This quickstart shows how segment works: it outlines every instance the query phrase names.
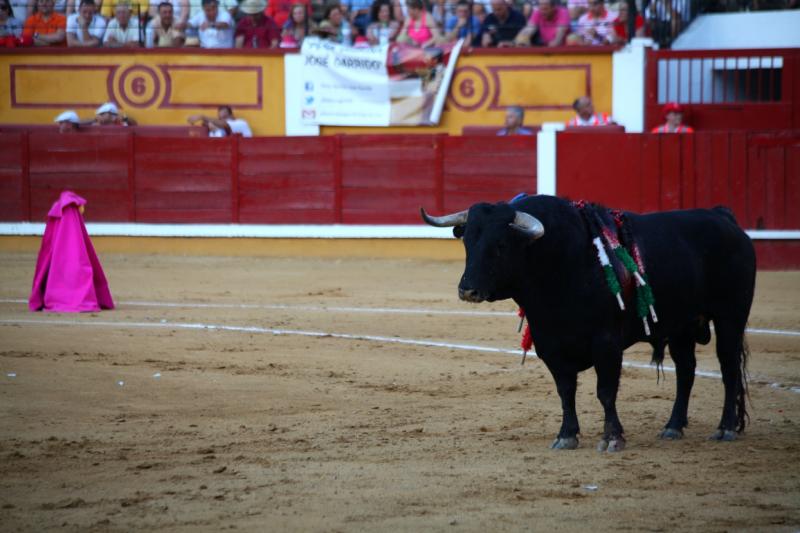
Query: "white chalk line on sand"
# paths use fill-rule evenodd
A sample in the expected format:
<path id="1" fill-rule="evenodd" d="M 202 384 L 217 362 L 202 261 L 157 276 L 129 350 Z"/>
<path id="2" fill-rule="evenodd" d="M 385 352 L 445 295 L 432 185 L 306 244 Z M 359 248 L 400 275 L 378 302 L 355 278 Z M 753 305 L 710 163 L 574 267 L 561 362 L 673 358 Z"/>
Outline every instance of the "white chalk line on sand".
<path id="1" fill-rule="evenodd" d="M 432 315 L 455 316 L 494 317 L 506 317 L 517 316 L 515 312 L 495 311 L 470 311 L 417 308 L 358 307 L 352 306 L 322 306 L 279 304 L 236 304 L 214 303 L 175 302 L 131 301 L 121 301 L 117 304 L 124 306 L 174 308 L 225 309 L 251 309 L 346 313 Z M 747 328 L 746 333 L 753 334 L 800 337 L 800 331 L 758 328 Z M 23 299 L 0 299 L 0 303 L 28 303 Z"/>
<path id="2" fill-rule="evenodd" d="M 0 325 L 76 326 L 89 327 L 142 328 L 177 329 L 252 333 L 279 335 L 285 335 L 365 341 L 450 349 L 488 353 L 508 354 L 520 357 L 520 350 L 465 344 L 372 335 L 337 333 L 314 331 L 216 324 L 195 323 L 155 322 L 91 321 L 15 319 L 2 319 Z M 800 387 L 793 387 L 776 382 L 758 381 L 776 389 L 786 390 L 800 394 Z M 722 375 L 717 371 L 695 370 L 695 376 L 720 379 Z M 654 369 L 653 365 L 648 364 L 624 361 L 622 367 L 641 369 Z M 675 372 L 675 368 L 664 364 L 663 371 Z M 536 355 L 535 351 L 530 351 L 532 356 Z"/>

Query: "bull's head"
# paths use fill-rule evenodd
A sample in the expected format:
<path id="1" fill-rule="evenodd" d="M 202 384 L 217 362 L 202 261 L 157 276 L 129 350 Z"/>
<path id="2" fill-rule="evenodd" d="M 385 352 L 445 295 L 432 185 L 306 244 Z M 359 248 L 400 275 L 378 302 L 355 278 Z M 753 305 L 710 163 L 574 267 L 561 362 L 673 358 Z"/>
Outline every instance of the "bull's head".
<path id="1" fill-rule="evenodd" d="M 466 265 L 464 273 L 459 284 L 459 297 L 463 300 L 471 302 L 493 301 L 510 298 L 516 278 L 515 273 L 524 270 L 525 258 L 525 249 L 530 243 L 544 236 L 544 226 L 537 218 L 527 213 L 516 210 L 507 204 L 476 204 L 467 211 L 463 211 L 438 217 L 430 216 L 421 208 L 422 219 L 428 224 L 438 227 L 453 227 L 455 237 L 463 237 L 466 254 Z"/>

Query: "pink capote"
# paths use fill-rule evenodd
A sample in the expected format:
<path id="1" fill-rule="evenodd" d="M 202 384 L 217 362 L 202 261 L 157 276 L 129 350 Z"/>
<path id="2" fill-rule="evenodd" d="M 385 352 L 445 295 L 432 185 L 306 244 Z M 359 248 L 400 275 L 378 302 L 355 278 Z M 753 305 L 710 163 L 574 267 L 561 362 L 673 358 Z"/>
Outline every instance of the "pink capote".
<path id="1" fill-rule="evenodd" d="M 113 309 L 114 305 L 107 281 L 84 224 L 79 208 L 87 203 L 85 199 L 70 191 L 63 191 L 49 212 L 46 227 L 37 261 L 32 291 L 29 300 L 30 311 L 73 312 L 90 312 L 105 309 Z"/>

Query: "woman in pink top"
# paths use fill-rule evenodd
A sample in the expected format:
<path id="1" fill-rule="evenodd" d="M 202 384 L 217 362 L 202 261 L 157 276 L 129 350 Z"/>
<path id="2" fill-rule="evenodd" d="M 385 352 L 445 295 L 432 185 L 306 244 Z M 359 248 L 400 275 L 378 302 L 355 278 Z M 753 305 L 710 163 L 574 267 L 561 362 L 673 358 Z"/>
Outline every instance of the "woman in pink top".
<path id="1" fill-rule="evenodd" d="M 407 0 L 408 15 L 397 41 L 419 47 L 425 48 L 433 45 L 441 40 L 441 34 L 431 15 L 425 10 L 422 0 Z"/>

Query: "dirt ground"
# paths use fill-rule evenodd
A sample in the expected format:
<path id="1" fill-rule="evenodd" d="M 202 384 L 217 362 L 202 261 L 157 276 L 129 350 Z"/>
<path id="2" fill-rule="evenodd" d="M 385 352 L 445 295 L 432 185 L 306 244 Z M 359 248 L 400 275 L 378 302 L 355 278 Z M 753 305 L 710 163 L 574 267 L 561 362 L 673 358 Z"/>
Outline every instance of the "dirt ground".
<path id="1" fill-rule="evenodd" d="M 742 438 L 730 444 L 708 441 L 722 413 L 722 385 L 717 377 L 699 377 L 695 383 L 686 438 L 672 443 L 655 438 L 669 415 L 675 387 L 674 373 L 657 383 L 655 369 L 625 367 L 618 405 L 629 447 L 616 455 L 594 450 L 602 429 L 602 410 L 594 395 L 595 375 L 582 373 L 577 405 L 583 432 L 578 451 L 548 450 L 560 424 L 560 404 L 550 377 L 540 360 L 531 357 L 523 367 L 517 354 L 474 351 L 470 345 L 514 350 L 520 344 L 512 302 L 472 306 L 459 302 L 455 293 L 462 263 L 410 260 L 185 257 L 134 255 L 101 255 L 118 309 L 95 314 L 69 315 L 29 313 L 25 304 L 35 261 L 34 254 L 4 253 L 0 263 L 0 531 L 215 531 L 229 529 L 256 531 L 786 531 L 800 531 L 800 392 L 800 336 L 751 333 L 751 423 Z M 800 332 L 800 272 L 760 273 L 750 327 Z M 703 347 L 699 354 L 699 370 L 719 371 L 714 353 Z M 648 363 L 648 347 L 638 345 L 627 352 L 626 362 Z"/>

